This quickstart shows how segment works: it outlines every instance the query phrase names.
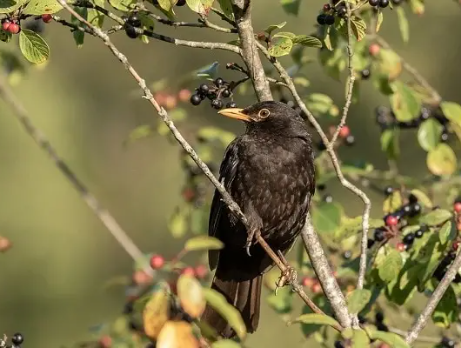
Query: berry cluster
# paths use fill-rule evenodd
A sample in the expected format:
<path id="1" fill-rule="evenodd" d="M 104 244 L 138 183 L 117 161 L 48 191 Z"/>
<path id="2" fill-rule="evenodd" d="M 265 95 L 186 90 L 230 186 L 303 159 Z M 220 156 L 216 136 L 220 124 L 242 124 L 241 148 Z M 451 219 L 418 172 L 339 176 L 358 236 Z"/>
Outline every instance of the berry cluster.
<path id="1" fill-rule="evenodd" d="M 16 333 L 11 337 L 11 341 L 12 345 L 7 345 L 6 346 L 7 342 L 0 338 L 0 347 L 11 348 L 20 348 L 23 342 L 24 342 L 24 338 L 22 334 L 20 333 Z"/>
<path id="2" fill-rule="evenodd" d="M 132 12 L 126 20 L 124 27 L 125 32 L 128 37 L 134 39 L 136 39 L 139 35 L 136 30 L 136 29 L 141 27 L 143 25 L 139 16 L 136 12 Z"/>
<path id="3" fill-rule="evenodd" d="M 5 18 L 1 20 L 2 28 L 3 30 L 12 34 L 18 34 L 21 30 L 19 20 L 7 18 Z"/>
<path id="4" fill-rule="evenodd" d="M 344 18 L 347 14 L 347 9 L 344 3 L 342 3 L 337 6 L 335 6 L 338 1 L 333 1 L 331 6 L 329 3 L 323 5 L 323 13 L 319 14 L 317 17 L 317 23 L 320 25 L 333 25 L 335 22 L 335 16 L 337 16 L 341 18 Z"/>
<path id="5" fill-rule="evenodd" d="M 381 128 L 381 130 L 384 130 L 392 128 L 409 129 L 415 129 L 419 127 L 422 122 L 432 117 L 436 120 L 441 124 L 443 128 L 441 136 L 441 141 L 446 142 L 448 139 L 449 134 L 448 129 L 449 120 L 445 116 L 440 108 L 432 108 L 427 106 L 423 106 L 418 117 L 410 121 L 406 122 L 398 121 L 395 115 L 391 109 L 387 107 L 383 106 L 378 106 L 375 111 L 376 115 L 376 121 Z"/>
<path id="6" fill-rule="evenodd" d="M 421 212 L 422 208 L 418 201 L 417 197 L 411 194 L 408 196 L 408 202 L 395 211 L 389 214 L 384 217 L 385 227 L 380 227 L 375 229 L 373 239 L 368 239 L 368 247 L 370 248 L 377 242 L 381 242 L 395 237 L 398 233 L 400 227 L 404 227 L 407 223 L 406 218 L 410 218 L 418 216 Z M 421 238 L 425 232 L 429 230 L 427 226 L 423 225 L 418 231 L 409 233 L 402 237 L 402 242 L 398 243 L 396 246 L 399 251 L 405 251 L 411 248 L 416 238 Z M 385 195 L 391 195 L 394 190 L 392 187 L 386 187 L 384 191 Z"/>
<path id="7" fill-rule="evenodd" d="M 196 89 L 196 93 L 191 96 L 190 101 L 192 105 L 197 106 L 205 99 L 209 99 L 211 102 L 211 106 L 217 110 L 222 109 L 224 105 L 223 98 L 231 98 L 231 100 L 225 106 L 229 108 L 236 107 L 236 103 L 232 100 L 232 88 L 231 83 L 225 82 L 220 76 L 214 80 L 212 85 L 202 84 Z"/>
<path id="8" fill-rule="evenodd" d="M 448 254 L 444 257 L 434 272 L 433 277 L 439 281 L 443 280 L 442 279 L 445 275 L 450 266 L 453 262 L 457 255 L 457 251 L 456 251 L 459 247 L 459 242 L 455 241 L 452 246 L 452 248 Z M 461 276 L 458 272 L 453 281 L 455 283 L 461 283 Z"/>

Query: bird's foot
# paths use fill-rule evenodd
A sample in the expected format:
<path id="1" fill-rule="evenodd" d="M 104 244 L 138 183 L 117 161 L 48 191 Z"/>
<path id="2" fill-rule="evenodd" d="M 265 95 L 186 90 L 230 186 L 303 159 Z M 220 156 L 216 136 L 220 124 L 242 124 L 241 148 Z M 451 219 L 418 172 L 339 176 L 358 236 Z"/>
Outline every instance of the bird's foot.
<path id="1" fill-rule="evenodd" d="M 249 257 L 250 256 L 251 258 L 250 248 L 253 243 L 254 240 L 258 238 L 260 234 L 260 230 L 257 228 L 252 228 L 248 233 L 247 240 L 245 246 L 246 251 Z"/>
<path id="2" fill-rule="evenodd" d="M 276 284 L 275 294 L 276 293 L 277 294 L 278 289 L 288 284 L 293 284 L 297 282 L 297 273 L 294 267 L 290 266 L 290 265 L 286 259 L 282 252 L 278 251 L 278 256 L 285 266 L 285 268 L 281 273 L 281 275 Z"/>

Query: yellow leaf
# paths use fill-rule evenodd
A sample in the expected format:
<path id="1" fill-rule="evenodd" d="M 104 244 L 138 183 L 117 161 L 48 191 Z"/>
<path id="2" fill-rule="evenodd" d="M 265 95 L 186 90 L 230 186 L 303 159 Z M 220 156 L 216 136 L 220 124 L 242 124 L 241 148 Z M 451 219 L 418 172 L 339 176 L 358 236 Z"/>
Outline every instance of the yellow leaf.
<path id="1" fill-rule="evenodd" d="M 193 335 L 192 331 L 192 327 L 190 324 L 183 321 L 175 322 L 171 321 L 166 322 L 158 336 L 156 348 L 199 348 L 199 343 L 195 336 Z"/>

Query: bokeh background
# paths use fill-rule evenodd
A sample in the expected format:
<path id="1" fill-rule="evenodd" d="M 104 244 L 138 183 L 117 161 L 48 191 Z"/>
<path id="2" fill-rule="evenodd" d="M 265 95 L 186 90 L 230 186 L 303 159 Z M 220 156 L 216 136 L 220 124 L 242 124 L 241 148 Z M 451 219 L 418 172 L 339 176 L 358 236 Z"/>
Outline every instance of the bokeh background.
<path id="1" fill-rule="evenodd" d="M 122 310 L 124 295 L 123 287 L 104 287 L 109 279 L 132 272 L 132 262 L 47 157 L 26 134 L 4 103 L 0 100 L 0 234 L 10 239 L 15 247 L 0 256 L 0 333 L 22 332 L 26 338 L 26 347 L 60 347 L 89 337 L 89 327 L 112 319 Z M 59 153 L 145 252 L 161 252 L 167 257 L 173 256 L 182 245 L 182 241 L 173 239 L 167 230 L 167 219 L 181 199 L 180 192 L 184 176 L 179 163 L 179 146 L 158 135 L 124 147 L 123 142 L 137 125 L 156 122 L 157 117 L 150 105 L 141 98 L 134 82 L 100 41 L 87 36 L 84 48 L 77 49 L 67 28 L 53 22 L 46 27 L 46 37 L 52 49 L 51 59 L 46 69 L 32 69 L 14 90 L 29 112 L 36 125 L 45 132 Z M 453 0 L 428 1 L 426 14 L 422 17 L 410 15 L 410 43 L 405 45 L 400 38 L 396 15 L 387 9 L 382 34 L 398 52 L 422 73 L 446 100 L 461 102 L 459 83 L 461 79 L 461 41 L 456 37 L 461 31 L 461 7 Z M 178 47 L 157 40 L 146 46 L 119 33 L 113 39 L 149 83 L 166 77 L 176 80 L 193 70 L 216 60 L 223 65 L 238 59 L 229 53 Z M 361 90 L 360 103 L 351 108 L 349 123 L 357 141 L 355 147 L 340 150 L 344 159 L 360 158 L 371 162 L 379 168 L 386 168 L 386 162 L 378 143 L 379 130 L 374 121 L 374 107 L 388 102 L 365 84 Z M 323 1 L 303 0 L 299 17 L 286 16 L 277 0 L 258 0 L 254 2 L 253 17 L 256 30 L 287 20 L 286 30 L 301 34 L 310 34 Z M 263 306 L 261 329 L 248 340 L 248 347 L 307 346 L 298 326 L 287 328 L 268 306 Z M 402 173 L 419 176 L 425 174 L 424 152 L 417 146 L 413 132 L 406 132 L 401 142 L 403 151 L 399 164 Z M 339 83 L 326 76 L 315 62 L 305 70 L 311 85 L 308 91 L 330 94 L 339 106 L 344 103 L 344 81 Z M 220 117 L 207 105 L 195 107 L 184 104 L 188 111 L 187 126 L 216 125 L 235 132 L 244 130 L 241 124 Z M 197 40 L 230 41 L 227 35 L 192 28 L 174 29 L 158 25 L 156 31 L 177 37 Z M 350 216 L 360 212 L 362 202 L 334 183 L 328 189 L 335 199 L 346 202 Z M 372 193 L 375 204 L 373 212 L 379 218 L 382 197 Z M 236 97 L 239 105 L 250 104 L 255 98 Z M 176 11 L 181 18 L 192 19 L 186 8 Z M 223 77 L 233 78 L 228 72 L 223 71 Z M 316 50 L 310 52 L 315 59 Z"/>

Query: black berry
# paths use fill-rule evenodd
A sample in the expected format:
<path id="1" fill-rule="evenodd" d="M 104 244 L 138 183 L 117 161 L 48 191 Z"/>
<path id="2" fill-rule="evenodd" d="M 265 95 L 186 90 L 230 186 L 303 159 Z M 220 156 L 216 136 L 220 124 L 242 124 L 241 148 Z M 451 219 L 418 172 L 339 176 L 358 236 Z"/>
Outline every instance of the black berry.
<path id="1" fill-rule="evenodd" d="M 393 187 L 389 186 L 388 186 L 384 189 L 384 193 L 386 196 L 390 196 L 393 192 L 394 191 Z"/>
<path id="2" fill-rule="evenodd" d="M 212 107 L 219 110 L 220 109 L 223 107 L 223 102 L 219 99 L 214 99 L 211 104 Z"/>
<path id="3" fill-rule="evenodd" d="M 424 234 L 424 233 L 421 229 L 415 232 L 415 237 L 417 238 L 421 238 Z"/>
<path id="4" fill-rule="evenodd" d="M 413 243 L 415 238 L 415 234 L 414 233 L 410 233 L 406 235 L 405 235 L 403 239 L 403 242 L 408 245 Z"/>
<path id="5" fill-rule="evenodd" d="M 221 78 L 217 78 L 214 82 L 214 83 L 217 87 L 221 87 L 224 83 L 224 80 Z"/>
<path id="6" fill-rule="evenodd" d="M 384 314 L 381 312 L 377 312 L 375 315 L 375 319 L 376 323 L 382 323 L 384 320 Z"/>
<path id="7" fill-rule="evenodd" d="M 443 337 L 441 343 L 441 345 L 445 348 L 451 348 L 455 347 L 455 342 L 451 339 L 447 337 Z"/>
<path id="8" fill-rule="evenodd" d="M 224 89 L 226 90 L 223 90 L 221 94 L 224 98 L 228 98 L 231 94 L 231 93 L 229 89 Z"/>
<path id="9" fill-rule="evenodd" d="M 139 17 L 136 13 L 134 13 L 130 15 L 128 19 L 128 24 L 129 24 L 134 27 L 141 27 L 142 23 Z"/>
<path id="10" fill-rule="evenodd" d="M 384 240 L 385 238 L 385 233 L 384 229 L 380 228 L 376 228 L 374 232 L 374 237 L 375 241 L 380 242 Z"/>
<path id="11" fill-rule="evenodd" d="M 379 6 L 382 8 L 386 8 L 389 4 L 389 0 L 380 0 L 379 2 Z"/>
<path id="12" fill-rule="evenodd" d="M 386 324 L 385 326 L 385 324 L 381 322 L 376 325 L 376 326 L 378 330 L 379 331 L 388 332 L 389 330 L 387 326 Z"/>
<path id="13" fill-rule="evenodd" d="M 237 107 L 237 105 L 233 100 L 232 102 L 228 102 L 226 105 L 226 108 L 233 108 Z"/>
<path id="14" fill-rule="evenodd" d="M 345 144 L 348 146 L 350 146 L 354 145 L 355 141 L 355 137 L 352 135 L 348 135 L 350 136 L 347 136 L 345 140 Z"/>
<path id="15" fill-rule="evenodd" d="M 369 249 L 372 248 L 375 243 L 375 240 L 373 239 L 368 239 L 367 244 L 367 246 Z"/>
<path id="16" fill-rule="evenodd" d="M 131 25 L 127 24 L 126 26 L 125 24 L 125 30 L 126 34 L 129 38 L 136 39 L 138 37 L 138 33 L 137 33 L 135 28 Z"/>
<path id="17" fill-rule="evenodd" d="M 200 104 L 202 100 L 201 96 L 197 94 L 193 94 L 190 99 L 191 104 L 196 106 Z"/>
<path id="18" fill-rule="evenodd" d="M 325 25 L 326 23 L 326 19 L 327 15 L 325 14 L 321 14 L 317 16 L 317 23 L 320 25 Z"/>
<path id="19" fill-rule="evenodd" d="M 320 184 L 318 185 L 317 186 L 317 190 L 322 191 L 326 189 L 326 185 L 324 184 Z"/>
<path id="20" fill-rule="evenodd" d="M 332 203 L 333 201 L 333 197 L 330 195 L 325 195 L 324 197 L 324 201 L 327 203 Z"/>
<path id="21" fill-rule="evenodd" d="M 408 198 L 410 204 L 416 204 L 418 202 L 418 198 L 415 195 L 411 194 L 410 194 Z"/>
<path id="22" fill-rule="evenodd" d="M 445 132 L 442 132 L 440 140 L 442 141 L 440 142 L 447 142 L 449 137 L 449 136 L 448 132 L 444 131 Z"/>
<path id="23" fill-rule="evenodd" d="M 421 205 L 418 203 L 411 205 L 411 210 L 409 214 L 410 217 L 414 217 L 420 214 L 421 212 Z"/>
<path id="24" fill-rule="evenodd" d="M 348 250 L 349 251 L 345 251 L 343 254 L 344 259 L 348 260 L 349 259 L 351 258 L 352 254 L 352 252 Z"/>
<path id="25" fill-rule="evenodd" d="M 331 15 L 326 15 L 325 20 L 325 24 L 328 25 L 333 25 L 335 22 L 335 17 Z"/>
<path id="26" fill-rule="evenodd" d="M 365 69 L 361 71 L 361 76 L 362 80 L 365 80 L 369 78 L 371 74 L 370 70 L 369 69 Z"/>
<path id="27" fill-rule="evenodd" d="M 334 348 L 345 348 L 344 344 L 340 341 L 335 341 L 334 344 Z"/>
<path id="28" fill-rule="evenodd" d="M 198 89 L 200 93 L 207 94 L 209 91 L 209 86 L 206 84 L 202 84 L 198 87 L 200 88 Z"/>
<path id="29" fill-rule="evenodd" d="M 16 333 L 12 336 L 11 341 L 12 343 L 17 346 L 21 345 L 24 341 L 24 339 L 23 335 L 19 333 Z"/>
<path id="30" fill-rule="evenodd" d="M 379 2 L 379 0 L 370 0 L 368 1 L 370 6 L 374 6 L 372 7 L 378 6 Z"/>
<path id="31" fill-rule="evenodd" d="M 186 0 L 178 0 L 176 4 L 176 6 L 184 6 L 186 4 Z"/>
<path id="32" fill-rule="evenodd" d="M 337 11 L 338 16 L 343 18 L 344 17 L 347 15 L 347 9 L 345 5 L 341 5 L 343 6 L 338 6 Z"/>

